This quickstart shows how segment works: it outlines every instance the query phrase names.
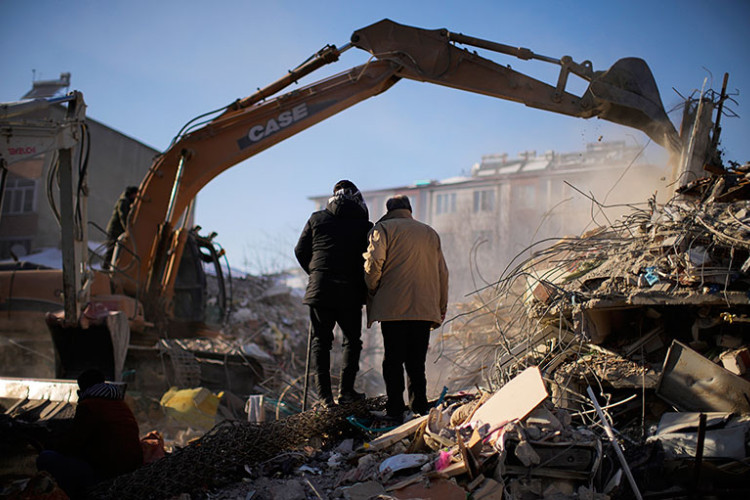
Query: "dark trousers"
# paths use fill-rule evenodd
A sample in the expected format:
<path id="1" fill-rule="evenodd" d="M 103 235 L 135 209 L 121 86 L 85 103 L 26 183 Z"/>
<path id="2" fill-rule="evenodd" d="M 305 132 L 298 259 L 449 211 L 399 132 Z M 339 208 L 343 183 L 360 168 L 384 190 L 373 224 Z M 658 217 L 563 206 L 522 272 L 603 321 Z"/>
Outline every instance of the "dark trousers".
<path id="1" fill-rule="evenodd" d="M 97 482 L 95 474 L 90 464 L 83 460 L 73 457 L 64 455 L 52 450 L 43 450 L 37 458 L 37 470 L 49 472 L 55 479 L 57 483 L 72 499 L 85 497 L 86 489 L 92 486 Z"/>
<path id="2" fill-rule="evenodd" d="M 345 308 L 326 308 L 314 306 L 310 306 L 311 336 L 311 369 L 316 376 L 317 391 L 321 398 L 332 398 L 330 367 L 330 353 L 334 337 L 333 330 L 337 323 L 341 329 L 343 334 L 342 344 L 343 358 L 340 379 L 339 394 L 354 391 L 354 384 L 359 368 L 359 361 L 362 348 L 361 334 L 362 320 L 361 306 Z"/>
<path id="3" fill-rule="evenodd" d="M 102 269 L 107 270 L 110 268 L 115 248 L 116 240 L 108 236 L 106 243 L 106 251 L 104 256 L 104 260 L 102 264 Z"/>
<path id="4" fill-rule="evenodd" d="M 388 415 L 396 417 L 401 416 L 406 408 L 403 401 L 404 381 L 404 367 L 407 375 L 408 383 L 407 388 L 410 408 L 414 413 L 425 414 L 427 410 L 425 362 L 428 348 L 431 322 L 427 321 L 386 321 L 380 323 L 384 341 L 384 357 L 382 366 L 387 398 L 386 411 Z"/>

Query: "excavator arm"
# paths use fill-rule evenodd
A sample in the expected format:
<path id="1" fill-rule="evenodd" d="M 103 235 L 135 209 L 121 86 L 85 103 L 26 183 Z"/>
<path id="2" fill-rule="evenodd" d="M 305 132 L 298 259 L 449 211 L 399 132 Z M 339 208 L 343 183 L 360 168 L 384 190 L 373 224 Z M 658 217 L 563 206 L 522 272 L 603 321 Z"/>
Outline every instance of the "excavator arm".
<path id="1" fill-rule="evenodd" d="M 432 83 L 521 103 L 530 107 L 581 118 L 595 117 L 642 130 L 654 141 L 667 148 L 679 148 L 679 136 L 664 110 L 654 77 L 644 60 L 636 58 L 619 59 L 608 71 L 593 71 L 591 62 L 576 63 L 568 55 L 558 59 L 536 54 L 529 49 L 510 46 L 450 32 L 444 29 L 428 30 L 405 26 L 386 19 L 354 32 L 351 39 L 353 45 L 369 52 L 378 59 L 391 61 L 400 65 L 397 75 L 404 78 Z M 455 42 L 513 56 L 523 60 L 535 59 L 561 66 L 556 85 L 547 84 L 457 46 Z M 589 82 L 589 88 L 579 97 L 566 91 L 568 76 L 572 73 Z"/>
<path id="2" fill-rule="evenodd" d="M 131 211 L 130 224 L 121 242 L 122 251 L 115 253 L 115 267 L 125 272 L 114 278 L 115 284 L 130 295 L 145 298 L 147 316 L 169 315 L 169 306 L 187 232 L 180 224 L 199 190 L 226 169 L 359 102 L 385 91 L 402 78 L 432 83 L 521 103 L 536 108 L 582 118 L 596 117 L 640 129 L 665 148 L 678 144 L 679 136 L 665 113 L 653 78 L 645 62 L 639 59 L 622 59 L 606 72 L 594 72 L 589 62 L 578 64 L 568 57 L 557 59 L 537 55 L 527 49 L 511 47 L 441 30 L 427 30 L 400 25 L 387 19 L 353 33 L 350 44 L 341 49 L 328 45 L 306 63 L 279 80 L 250 96 L 236 101 L 203 126 L 177 137 L 169 149 L 156 160 L 140 187 L 140 193 Z M 459 48 L 454 43 L 468 44 L 526 59 L 536 59 L 561 65 L 561 71 L 556 85 L 544 83 L 467 50 Z M 368 63 L 320 81 L 280 95 L 281 90 L 324 65 L 335 62 L 350 45 L 368 51 L 373 57 Z M 565 91 L 570 72 L 588 81 L 590 86 L 581 97 Z"/>

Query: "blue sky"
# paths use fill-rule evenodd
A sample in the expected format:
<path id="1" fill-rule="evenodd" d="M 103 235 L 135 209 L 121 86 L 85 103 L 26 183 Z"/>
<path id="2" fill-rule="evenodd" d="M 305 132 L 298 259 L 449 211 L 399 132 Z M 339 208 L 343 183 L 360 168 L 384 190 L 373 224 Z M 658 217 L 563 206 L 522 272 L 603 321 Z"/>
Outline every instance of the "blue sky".
<path id="1" fill-rule="evenodd" d="M 84 92 L 89 116 L 162 151 L 184 123 L 195 116 L 220 107 L 278 79 L 326 44 L 344 45 L 353 31 L 384 18 L 428 29 L 442 28 L 535 51 L 556 59 L 568 54 L 576 61 L 590 60 L 595 70 L 605 70 L 621 57 L 641 57 L 649 64 L 668 110 L 700 87 L 705 79 L 718 92 L 724 72 L 729 72 L 729 91 L 739 103 L 728 105 L 740 118 L 722 118 L 725 159 L 743 162 L 750 160 L 750 45 L 747 40 L 749 1 L 609 1 L 605 2 L 403 1 L 354 2 L 350 1 L 103 1 L 0 0 L 0 17 L 5 21 L 0 40 L 5 55 L 0 62 L 0 101 L 18 100 L 31 86 L 33 69 L 37 79 L 56 79 L 61 72 L 72 72 L 72 88 Z M 338 179 L 349 178 L 366 190 L 460 175 L 487 154 L 533 150 L 577 151 L 596 139 L 647 142 L 643 133 L 597 120 L 582 120 L 528 108 L 522 105 L 423 83 L 402 81 L 386 92 L 347 110 L 230 169 L 207 186 L 198 197 L 197 222 L 207 230 L 217 231 L 233 265 L 262 270 L 286 264 L 294 266 L 292 247 L 313 207 L 307 196 L 327 193 Z M 494 54 L 494 60 L 554 85 L 556 67 Z M 300 82 L 306 84 L 365 62 L 368 54 L 353 48 L 337 62 Z M 679 123 L 679 113 L 671 114 L 672 122 Z"/>

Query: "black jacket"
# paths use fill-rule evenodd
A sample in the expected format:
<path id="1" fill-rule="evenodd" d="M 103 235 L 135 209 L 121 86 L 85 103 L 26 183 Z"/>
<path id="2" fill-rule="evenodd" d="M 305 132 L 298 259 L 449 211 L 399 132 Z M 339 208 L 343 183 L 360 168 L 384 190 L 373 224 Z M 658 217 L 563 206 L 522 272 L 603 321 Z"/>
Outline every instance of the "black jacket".
<path id="1" fill-rule="evenodd" d="M 111 241 L 115 241 L 125 230 L 128 216 L 133 200 L 127 197 L 124 192 L 119 198 L 116 203 L 106 229 L 108 237 Z"/>
<path id="2" fill-rule="evenodd" d="M 366 297 L 366 288 L 364 280 L 364 263 L 363 254 L 367 248 L 367 235 L 372 225 L 368 218 L 368 212 L 363 202 L 348 195 L 338 194 L 329 199 L 326 209 L 312 213 L 306 224 L 295 248 L 295 255 L 301 266 L 310 275 L 303 303 L 320 307 L 337 308 L 362 306 Z"/>

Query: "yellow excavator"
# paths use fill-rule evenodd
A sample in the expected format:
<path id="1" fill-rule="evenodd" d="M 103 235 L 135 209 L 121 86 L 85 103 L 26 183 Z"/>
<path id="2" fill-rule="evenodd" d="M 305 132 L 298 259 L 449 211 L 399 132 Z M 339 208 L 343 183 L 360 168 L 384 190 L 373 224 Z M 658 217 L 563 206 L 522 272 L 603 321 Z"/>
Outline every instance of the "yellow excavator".
<path id="1" fill-rule="evenodd" d="M 202 261 L 216 258 L 196 250 L 196 232 L 187 226 L 195 197 L 205 185 L 225 170 L 355 104 L 386 91 L 402 79 L 426 82 L 521 103 L 527 106 L 580 118 L 598 118 L 639 129 L 660 145 L 679 153 L 682 140 L 664 110 L 652 73 L 644 61 L 633 57 L 619 60 L 606 71 L 594 71 L 591 61 L 576 62 L 570 57 L 552 58 L 519 48 L 451 32 L 445 29 L 429 30 L 402 25 L 386 19 L 352 33 L 350 42 L 341 47 L 328 45 L 285 76 L 249 96 L 230 103 L 212 118 L 202 115 L 182 128 L 168 149 L 156 159 L 140 185 L 138 195 L 130 211 L 127 229 L 118 241 L 109 271 L 95 271 L 76 261 L 74 293 L 52 294 L 51 289 L 61 290 L 66 271 L 41 279 L 38 270 L 0 272 L 0 305 L 10 316 L 23 314 L 21 294 L 45 294 L 58 303 L 58 311 L 46 313 L 55 346 L 58 378 L 73 378 L 83 369 L 97 364 L 113 380 L 120 376 L 129 345 L 150 346 L 160 337 L 178 338 L 205 335 L 205 294 L 200 294 Z M 530 77 L 460 46 L 477 48 L 523 59 L 541 61 L 559 66 L 559 77 L 552 85 Z M 368 62 L 321 80 L 283 93 L 284 89 L 324 66 L 336 62 L 343 52 L 355 46 L 371 54 Z M 571 73 L 589 83 L 580 97 L 566 90 Z"/>

